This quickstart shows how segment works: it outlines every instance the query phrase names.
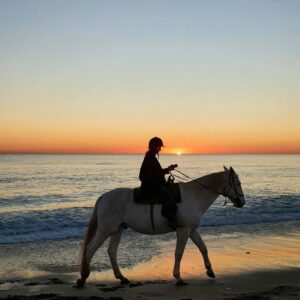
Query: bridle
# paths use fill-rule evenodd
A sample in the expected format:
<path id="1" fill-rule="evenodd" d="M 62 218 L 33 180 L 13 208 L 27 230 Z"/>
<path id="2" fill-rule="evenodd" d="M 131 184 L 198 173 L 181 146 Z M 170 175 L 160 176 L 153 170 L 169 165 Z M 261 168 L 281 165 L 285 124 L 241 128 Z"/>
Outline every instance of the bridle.
<path id="1" fill-rule="evenodd" d="M 224 205 L 226 205 L 228 201 L 227 200 L 228 197 L 234 204 L 238 203 L 239 199 L 242 197 L 244 197 L 244 194 L 239 192 L 235 183 L 235 179 L 239 178 L 238 177 L 232 170 L 229 170 L 229 181 L 228 185 L 224 187 L 222 195 L 225 197 L 225 201 Z M 229 197 L 229 193 L 230 189 L 233 189 L 235 194 L 235 197 Z M 240 183 L 239 184 L 240 186 Z"/>
<path id="2" fill-rule="evenodd" d="M 244 194 L 238 192 L 235 182 L 235 179 L 239 177 L 231 170 L 229 170 L 229 181 L 227 185 L 223 188 L 223 191 L 216 191 L 214 190 L 210 187 L 200 182 L 196 179 L 194 179 L 187 175 L 177 169 L 173 169 L 182 175 L 187 178 L 194 181 L 195 182 L 206 189 L 207 189 L 217 194 L 221 195 L 225 197 L 225 201 L 224 204 L 225 206 L 228 202 L 227 198 L 228 198 L 234 203 L 232 204 L 237 204 L 240 198 L 240 197 L 244 197 Z M 229 197 L 229 193 L 231 189 L 233 189 L 235 193 L 235 197 Z M 182 176 L 175 175 L 171 173 L 171 176 L 176 177 L 187 182 L 187 180 L 186 179 L 181 177 Z"/>

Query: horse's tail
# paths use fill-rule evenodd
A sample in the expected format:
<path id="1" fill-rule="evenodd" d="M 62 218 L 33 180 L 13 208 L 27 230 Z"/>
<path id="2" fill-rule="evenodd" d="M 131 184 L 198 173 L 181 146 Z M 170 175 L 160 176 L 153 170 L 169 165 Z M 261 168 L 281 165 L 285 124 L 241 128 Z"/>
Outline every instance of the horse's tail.
<path id="1" fill-rule="evenodd" d="M 90 242 L 94 236 L 97 230 L 98 223 L 97 218 L 97 211 L 98 203 L 101 199 L 101 197 L 100 196 L 97 200 L 95 205 L 94 208 L 92 216 L 88 225 L 87 231 L 85 237 L 84 244 L 83 242 L 81 261 L 80 268 L 80 272 L 83 273 L 90 272 L 87 269 L 86 253 L 87 247 Z"/>

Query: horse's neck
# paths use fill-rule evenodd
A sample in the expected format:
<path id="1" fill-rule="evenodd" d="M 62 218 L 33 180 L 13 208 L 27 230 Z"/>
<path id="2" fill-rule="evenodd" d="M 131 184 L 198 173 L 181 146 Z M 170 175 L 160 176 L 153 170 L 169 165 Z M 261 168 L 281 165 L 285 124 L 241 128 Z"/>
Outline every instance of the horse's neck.
<path id="1" fill-rule="evenodd" d="M 225 186 L 227 175 L 225 171 L 221 171 L 223 172 L 214 173 L 204 176 L 190 182 L 189 183 L 191 187 L 195 190 L 195 197 L 198 193 L 205 193 L 206 197 L 201 197 L 200 204 L 201 210 L 203 214 L 206 210 L 207 210 L 223 191 Z M 197 201 L 199 201 L 199 198 L 197 197 Z"/>

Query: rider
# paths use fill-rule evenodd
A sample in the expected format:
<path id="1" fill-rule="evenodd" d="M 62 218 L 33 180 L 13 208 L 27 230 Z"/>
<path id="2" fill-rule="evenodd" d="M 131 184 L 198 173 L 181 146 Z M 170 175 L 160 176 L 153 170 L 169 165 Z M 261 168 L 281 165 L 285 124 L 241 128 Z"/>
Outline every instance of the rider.
<path id="1" fill-rule="evenodd" d="M 176 165 L 171 165 L 163 170 L 156 156 L 158 156 L 162 146 L 164 148 L 163 141 L 159 138 L 154 136 L 149 142 L 149 149 L 146 153 L 140 170 L 139 177 L 141 184 L 142 192 L 147 195 L 154 196 L 159 196 L 160 200 L 162 204 L 162 215 L 168 219 L 168 226 L 175 228 L 176 226 L 176 220 L 175 215 L 177 210 L 177 206 L 175 205 L 173 196 L 167 187 L 167 183 L 164 175 L 175 169 Z"/>

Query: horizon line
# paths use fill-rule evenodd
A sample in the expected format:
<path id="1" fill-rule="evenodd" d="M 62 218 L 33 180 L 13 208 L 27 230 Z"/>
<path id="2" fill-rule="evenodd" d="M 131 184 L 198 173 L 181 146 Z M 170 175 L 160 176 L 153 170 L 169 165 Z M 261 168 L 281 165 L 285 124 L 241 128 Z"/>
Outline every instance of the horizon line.
<path id="1" fill-rule="evenodd" d="M 146 153 L 144 152 L 134 152 L 130 153 L 122 152 L 77 152 L 79 153 L 71 152 L 0 152 L 0 155 L 143 155 Z M 177 156 L 194 155 L 299 155 L 300 153 L 300 152 L 235 152 L 225 153 L 219 152 L 221 153 L 179 153 L 181 154 L 175 153 L 161 153 L 158 155 L 173 155 Z"/>

